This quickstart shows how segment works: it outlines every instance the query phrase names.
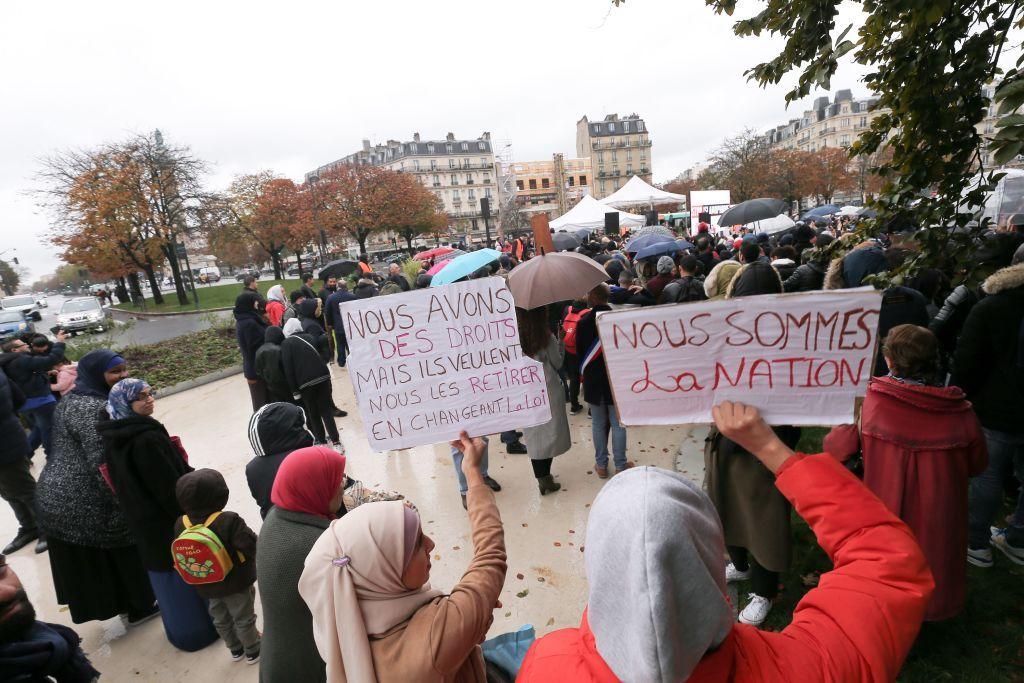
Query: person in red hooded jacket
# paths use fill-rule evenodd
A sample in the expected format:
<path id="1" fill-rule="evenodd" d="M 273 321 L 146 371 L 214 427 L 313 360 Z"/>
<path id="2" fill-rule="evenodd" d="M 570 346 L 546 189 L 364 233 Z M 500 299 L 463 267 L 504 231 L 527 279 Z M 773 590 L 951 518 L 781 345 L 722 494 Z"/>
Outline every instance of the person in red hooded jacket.
<path id="1" fill-rule="evenodd" d="M 966 599 L 966 564 L 963 553 L 968 541 L 968 479 L 983 472 L 987 461 L 987 451 L 980 423 L 961 388 L 937 386 L 935 380 L 939 370 L 939 345 L 936 337 L 926 328 L 907 324 L 894 327 L 886 337 L 881 351 L 890 372 L 888 376 L 871 378 L 862 410 L 860 427 L 845 425 L 834 428 L 824 441 L 824 450 L 842 461 L 860 451 L 863 458 L 864 482 L 891 510 L 910 526 L 920 544 L 935 578 L 936 589 L 925 615 L 927 621 L 951 618 L 961 611 Z"/>
<path id="2" fill-rule="evenodd" d="M 835 566 L 797 605 L 790 625 L 777 634 L 734 622 L 725 592 L 725 552 L 721 527 L 709 499 L 697 486 L 677 473 L 652 467 L 634 468 L 616 476 L 595 499 L 588 522 L 585 559 L 591 598 L 579 628 L 562 629 L 538 639 L 529 650 L 517 678 L 521 683 L 580 681 L 602 682 L 622 681 L 893 681 L 918 633 L 934 584 L 923 554 L 909 528 L 831 455 L 796 455 L 779 440 L 753 407 L 727 402 L 712 409 L 718 430 L 753 454 L 776 476 L 776 484 L 814 531 Z"/>

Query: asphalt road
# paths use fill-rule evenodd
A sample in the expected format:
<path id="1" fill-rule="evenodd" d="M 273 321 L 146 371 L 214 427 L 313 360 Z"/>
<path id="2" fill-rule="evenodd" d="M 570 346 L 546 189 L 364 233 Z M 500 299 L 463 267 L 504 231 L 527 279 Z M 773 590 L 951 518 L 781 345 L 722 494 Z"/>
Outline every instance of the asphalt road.
<path id="1" fill-rule="evenodd" d="M 122 346 L 128 344 L 147 344 L 156 343 L 192 332 L 208 328 L 210 324 L 210 315 L 225 318 L 231 315 L 229 311 L 196 316 L 170 316 L 158 319 L 136 319 L 127 324 L 115 323 L 112 329 L 103 333 L 82 333 L 68 340 L 73 344 L 75 340 L 108 341 L 112 345 Z M 47 298 L 48 306 L 40 310 L 43 319 L 35 324 L 36 330 L 51 337 L 50 329 L 57 325 L 57 315 L 66 297 L 55 295 Z"/>

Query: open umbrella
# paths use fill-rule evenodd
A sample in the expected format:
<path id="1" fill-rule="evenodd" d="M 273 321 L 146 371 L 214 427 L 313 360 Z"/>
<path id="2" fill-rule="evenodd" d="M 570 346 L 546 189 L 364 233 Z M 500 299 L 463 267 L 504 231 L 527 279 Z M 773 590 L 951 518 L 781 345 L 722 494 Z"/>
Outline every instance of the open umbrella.
<path id="1" fill-rule="evenodd" d="M 676 241 L 668 241 L 655 243 L 641 249 L 636 254 L 636 260 L 644 260 L 659 257 L 663 255 L 678 253 L 681 249 Z"/>
<path id="2" fill-rule="evenodd" d="M 444 260 L 442 261 L 437 261 L 427 270 L 427 274 L 432 276 L 438 273 L 444 268 L 451 263 L 451 260 Z"/>
<path id="3" fill-rule="evenodd" d="M 574 234 L 581 243 L 586 240 L 589 236 L 593 229 L 587 228 L 583 228 L 576 230 Z"/>
<path id="4" fill-rule="evenodd" d="M 651 245 L 659 243 L 675 243 L 674 237 L 658 234 L 648 234 L 632 238 L 623 249 L 627 252 L 635 253 Z"/>
<path id="5" fill-rule="evenodd" d="M 485 248 L 456 257 L 448 262 L 439 273 L 432 274 L 431 287 L 438 287 L 449 284 L 469 275 L 500 258 L 501 253 L 496 250 Z"/>
<path id="6" fill-rule="evenodd" d="M 419 260 L 427 260 L 455 251 L 450 247 L 439 247 L 421 252 L 413 256 L 414 259 Z"/>
<path id="7" fill-rule="evenodd" d="M 795 222 L 788 216 L 783 213 L 775 217 L 754 222 L 743 226 L 752 229 L 756 232 L 763 232 L 770 235 L 787 230 L 795 226 Z"/>
<path id="8" fill-rule="evenodd" d="M 652 226 L 645 226 L 631 232 L 631 239 L 633 239 L 649 235 L 660 235 L 675 238 L 675 233 L 667 227 L 659 225 L 654 225 Z"/>
<path id="9" fill-rule="evenodd" d="M 718 225 L 723 226 L 743 225 L 756 221 L 772 218 L 786 211 L 789 207 L 788 203 L 784 201 L 770 198 L 756 198 L 739 203 L 726 210 L 718 219 Z"/>
<path id="10" fill-rule="evenodd" d="M 468 252 L 458 249 L 453 249 L 448 252 L 435 257 L 435 263 L 441 262 L 445 262 L 453 259 L 459 256 L 466 254 Z"/>
<path id="11" fill-rule="evenodd" d="M 684 239 L 680 239 L 676 240 L 676 242 L 682 252 L 682 250 L 694 249 L 696 248 L 694 244 Z"/>
<path id="12" fill-rule="evenodd" d="M 563 252 L 538 256 L 518 266 L 511 271 L 508 278 L 508 285 L 514 297 L 516 306 L 525 309 L 533 309 L 549 304 L 581 297 L 594 287 L 608 278 L 608 273 L 594 261 L 580 254 L 571 252 Z"/>
<path id="13" fill-rule="evenodd" d="M 342 259 L 329 262 L 319 271 L 319 275 L 322 281 L 332 277 L 337 278 L 344 278 L 360 270 L 359 262 L 351 260 Z"/>
<path id="14" fill-rule="evenodd" d="M 833 215 L 841 208 L 833 204 L 827 204 L 825 205 L 816 207 L 804 213 L 802 217 L 803 220 L 814 220 L 824 218 Z"/>
<path id="15" fill-rule="evenodd" d="M 564 232 L 556 232 L 552 237 L 552 241 L 556 251 L 569 251 L 577 248 L 580 244 L 580 240 L 574 235 Z"/>

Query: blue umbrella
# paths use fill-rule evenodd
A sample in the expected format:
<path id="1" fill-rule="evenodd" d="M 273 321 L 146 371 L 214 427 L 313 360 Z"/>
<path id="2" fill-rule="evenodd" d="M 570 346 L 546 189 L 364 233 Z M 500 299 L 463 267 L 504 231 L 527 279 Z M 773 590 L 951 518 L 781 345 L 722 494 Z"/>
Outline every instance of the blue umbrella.
<path id="1" fill-rule="evenodd" d="M 442 270 L 434 275 L 431 281 L 431 287 L 437 287 L 449 284 L 469 275 L 499 259 L 501 253 L 496 250 L 485 248 L 456 257 Z"/>
<path id="2" fill-rule="evenodd" d="M 680 239 L 675 241 L 679 246 L 680 250 L 695 249 L 695 245 L 692 243 L 684 239 Z"/>
<path id="3" fill-rule="evenodd" d="M 802 216 L 802 220 L 813 220 L 823 218 L 831 215 L 840 210 L 839 206 L 832 204 L 828 204 L 814 208 L 808 211 Z"/>
<path id="4" fill-rule="evenodd" d="M 623 251 L 635 253 L 649 246 L 660 243 L 676 243 L 673 237 L 661 234 L 646 234 L 642 236 L 634 238 L 627 243 Z"/>
<path id="5" fill-rule="evenodd" d="M 589 236 L 593 229 L 583 228 L 575 231 L 575 236 L 579 239 L 581 243 L 586 240 Z"/>
<path id="6" fill-rule="evenodd" d="M 636 260 L 643 260 L 668 254 L 673 254 L 681 251 L 680 245 L 673 241 L 655 243 L 641 249 L 636 254 Z"/>

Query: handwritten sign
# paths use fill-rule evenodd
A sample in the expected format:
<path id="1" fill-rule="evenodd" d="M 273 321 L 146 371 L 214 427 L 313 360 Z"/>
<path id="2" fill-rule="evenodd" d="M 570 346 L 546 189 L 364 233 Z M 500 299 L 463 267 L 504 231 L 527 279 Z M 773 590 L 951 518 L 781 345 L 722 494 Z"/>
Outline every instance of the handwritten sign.
<path id="1" fill-rule="evenodd" d="M 475 436 L 542 424 L 552 418 L 542 365 L 521 353 L 513 296 L 501 278 L 485 278 L 440 287 L 343 303 L 339 308 L 350 350 L 348 368 L 371 448 L 378 451 L 442 442 L 456 438 L 461 429 Z"/>
<path id="2" fill-rule="evenodd" d="M 711 422 L 711 406 L 728 399 L 756 406 L 770 424 L 823 425 L 852 423 L 855 397 L 864 396 L 873 366 L 881 295 L 870 287 L 852 290 L 811 292 L 806 294 L 766 295 L 698 303 L 658 306 L 602 313 L 598 318 L 598 329 L 616 403 L 622 422 L 628 425 L 655 425 Z"/>

